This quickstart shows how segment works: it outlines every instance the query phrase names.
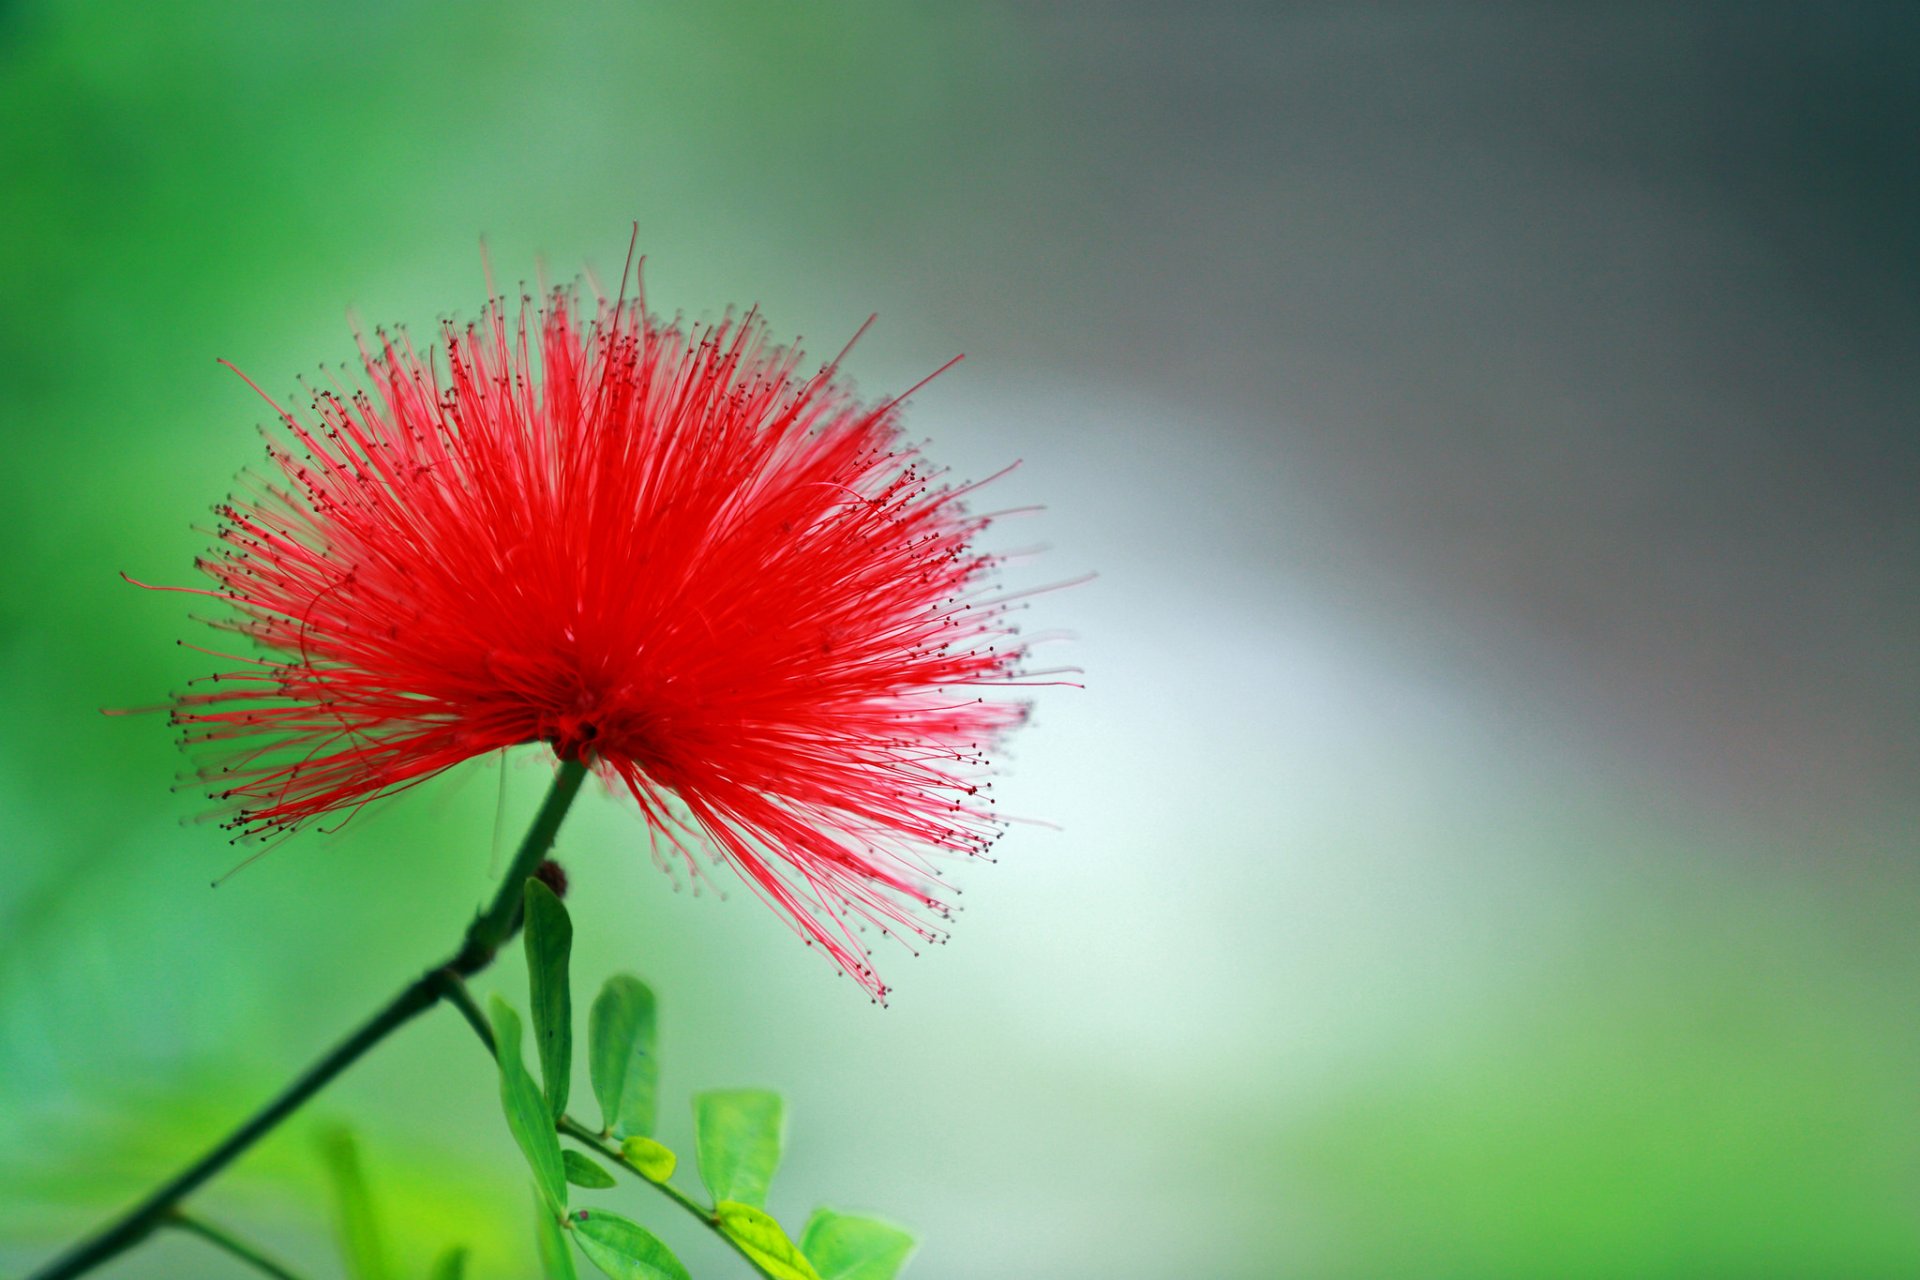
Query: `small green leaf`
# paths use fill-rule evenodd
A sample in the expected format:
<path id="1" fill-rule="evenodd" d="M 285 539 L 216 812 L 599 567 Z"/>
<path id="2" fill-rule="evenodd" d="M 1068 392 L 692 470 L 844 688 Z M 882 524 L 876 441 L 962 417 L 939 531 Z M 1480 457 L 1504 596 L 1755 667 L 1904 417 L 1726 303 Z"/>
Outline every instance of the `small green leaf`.
<path id="1" fill-rule="evenodd" d="M 562 1152 L 563 1167 L 567 1181 L 584 1188 L 601 1189 L 615 1186 L 615 1178 L 592 1159 L 577 1151 L 565 1148 Z"/>
<path id="2" fill-rule="evenodd" d="M 649 1180 L 658 1183 L 664 1183 L 670 1178 L 677 1165 L 677 1156 L 673 1151 L 652 1138 L 636 1136 L 626 1138 L 622 1145 L 622 1153 L 627 1162 Z"/>
<path id="3" fill-rule="evenodd" d="M 755 1207 L 764 1207 L 770 1182 L 781 1156 L 784 1128 L 784 1099 L 772 1090 L 713 1090 L 695 1096 L 694 1105 L 698 1161 L 701 1177 L 716 1201 L 729 1200 Z"/>
<path id="4" fill-rule="evenodd" d="M 654 994 L 642 981 L 630 975 L 620 974 L 609 978 L 591 1006 L 589 1022 L 589 1066 L 594 1091 L 602 1110 L 604 1130 L 622 1135 L 653 1135 L 657 1109 L 658 1065 L 655 1054 L 656 1018 Z"/>
<path id="5" fill-rule="evenodd" d="M 577 1271 L 566 1237 L 554 1213 L 545 1202 L 544 1198 L 536 1190 L 535 1201 L 537 1247 L 545 1280 L 578 1280 Z"/>
<path id="6" fill-rule="evenodd" d="M 824 1208 L 817 1209 L 804 1230 L 800 1248 L 824 1280 L 893 1280 L 917 1246 L 917 1238 L 905 1229 L 878 1219 L 840 1213 Z"/>
<path id="7" fill-rule="evenodd" d="M 431 1280 L 464 1280 L 468 1251 L 463 1247 L 454 1247 L 441 1256 L 435 1265 L 431 1274 Z"/>
<path id="8" fill-rule="evenodd" d="M 322 1153 L 327 1165 L 335 1199 L 338 1230 L 348 1276 L 353 1280 L 387 1280 L 390 1275 L 380 1228 L 360 1159 L 357 1143 L 351 1132 L 344 1128 L 336 1128 L 322 1138 Z"/>
<path id="9" fill-rule="evenodd" d="M 567 1202 L 565 1179 L 556 1132 L 545 1102 L 524 1065 L 521 1049 L 521 1025 L 517 1014 L 496 994 L 489 999 L 497 1047 L 502 1103 L 508 1126 L 534 1174 L 537 1185 L 555 1214 L 564 1212 Z"/>
<path id="10" fill-rule="evenodd" d="M 599 1209 L 583 1210 L 575 1215 L 574 1235 L 581 1249 L 595 1266 L 614 1280 L 690 1280 L 689 1274 L 667 1246 L 639 1225 L 617 1215 Z"/>
<path id="11" fill-rule="evenodd" d="M 529 978 L 531 1018 L 550 1114 L 556 1120 L 565 1112 L 569 1094 L 572 1044 L 569 962 L 572 928 L 567 910 L 551 889 L 537 878 L 529 877 L 524 886 L 525 944 Z"/>
<path id="12" fill-rule="evenodd" d="M 758 1208 L 737 1202 L 722 1200 L 714 1207 L 721 1231 L 732 1240 L 768 1275 L 777 1280 L 822 1280 L 818 1273 L 771 1215 Z"/>

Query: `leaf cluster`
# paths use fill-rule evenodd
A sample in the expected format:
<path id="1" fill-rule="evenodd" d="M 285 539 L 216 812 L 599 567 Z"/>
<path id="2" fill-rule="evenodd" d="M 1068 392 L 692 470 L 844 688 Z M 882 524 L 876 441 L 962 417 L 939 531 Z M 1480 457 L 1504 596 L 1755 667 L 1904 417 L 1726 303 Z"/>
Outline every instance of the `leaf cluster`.
<path id="1" fill-rule="evenodd" d="M 641 1224 L 608 1209 L 576 1203 L 571 1188 L 602 1192 L 616 1185 L 603 1160 L 651 1184 L 726 1240 L 744 1258 L 771 1280 L 893 1280 L 916 1246 L 912 1234 L 881 1219 L 817 1208 L 796 1242 L 765 1206 L 784 1147 L 786 1120 L 783 1096 L 766 1089 L 711 1090 L 692 1098 L 698 1171 L 711 1202 L 703 1203 L 671 1184 L 679 1156 L 654 1137 L 659 1103 L 656 1001 L 650 987 L 633 975 L 616 974 L 601 986 L 587 1017 L 587 1064 L 602 1123 L 595 1131 L 567 1113 L 573 1049 L 570 968 L 572 926 L 564 904 L 542 881 L 530 877 L 525 884 L 525 934 L 532 1036 L 541 1079 L 537 1085 L 525 1062 L 521 1018 L 496 995 L 485 1022 L 491 1027 L 506 1122 L 531 1171 L 537 1206 L 537 1245 L 547 1280 L 577 1280 L 574 1251 L 612 1280 L 689 1280 L 688 1272 L 664 1242 Z M 562 1148 L 562 1135 L 578 1145 Z"/>

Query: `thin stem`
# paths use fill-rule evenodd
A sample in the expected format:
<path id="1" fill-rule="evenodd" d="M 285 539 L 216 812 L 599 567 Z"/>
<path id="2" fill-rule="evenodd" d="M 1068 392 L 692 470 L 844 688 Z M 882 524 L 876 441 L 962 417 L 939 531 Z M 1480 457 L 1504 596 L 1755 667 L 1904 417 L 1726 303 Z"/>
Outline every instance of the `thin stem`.
<path id="1" fill-rule="evenodd" d="M 176 1207 L 165 1217 L 165 1224 L 189 1234 L 198 1236 L 276 1280 L 300 1280 L 299 1276 L 255 1247 L 227 1231 Z"/>
<path id="2" fill-rule="evenodd" d="M 199 1159 L 107 1227 L 33 1275 L 28 1280 L 66 1280 L 84 1274 L 144 1239 L 167 1219 L 177 1204 L 229 1164 L 377 1043 L 445 996 L 450 979 L 457 981 L 485 968 L 518 927 L 524 882 L 546 856 L 562 821 L 587 772 L 583 761 L 564 760 L 546 798 L 492 902 L 470 924 L 460 951 L 450 960 L 413 981 L 374 1016 L 301 1075 L 288 1088 Z"/>
<path id="3" fill-rule="evenodd" d="M 717 1211 L 706 1209 L 667 1182 L 649 1178 L 626 1158 L 623 1152 L 567 1114 L 563 1115 L 556 1124 L 559 1131 L 590 1148 L 665 1194 L 710 1229 L 755 1269 L 773 1280 L 779 1280 L 778 1276 L 767 1268 L 721 1227 Z"/>
<path id="4" fill-rule="evenodd" d="M 140 1241 L 165 1220 L 172 1208 L 256 1142 L 369 1049 L 436 1001 L 440 985 L 436 972 L 411 983 L 382 1010 L 299 1077 L 291 1086 L 207 1153 L 110 1226 L 36 1274 L 33 1280 L 62 1280 L 83 1274 Z"/>
<path id="5" fill-rule="evenodd" d="M 561 824 L 585 778 L 587 767 L 580 759 L 564 760 L 546 797 L 490 905 L 470 925 L 463 950 L 450 966 L 458 975 L 470 975 L 489 964 L 499 947 L 519 930 L 525 880 L 537 870 L 552 845 Z"/>
<path id="6" fill-rule="evenodd" d="M 490 1056 L 497 1055 L 496 1041 L 487 1017 L 481 1009 L 464 980 L 456 974 L 446 974 L 443 997 L 455 1007 L 485 1046 Z"/>
<path id="7" fill-rule="evenodd" d="M 710 1227 L 716 1226 L 716 1217 L 713 1211 L 703 1207 L 667 1182 L 653 1180 L 628 1161 L 621 1149 L 611 1144 L 604 1138 L 568 1115 L 563 1115 L 557 1123 L 558 1130 L 621 1166 L 663 1192 L 683 1208 Z"/>

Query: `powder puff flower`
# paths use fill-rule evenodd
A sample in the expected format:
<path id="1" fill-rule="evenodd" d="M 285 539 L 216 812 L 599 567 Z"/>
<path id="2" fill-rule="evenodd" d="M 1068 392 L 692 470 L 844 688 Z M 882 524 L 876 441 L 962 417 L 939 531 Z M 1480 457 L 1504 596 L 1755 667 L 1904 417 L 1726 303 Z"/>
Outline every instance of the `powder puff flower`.
<path id="1" fill-rule="evenodd" d="M 986 580 L 996 561 L 973 545 L 988 522 L 899 435 L 899 400 L 861 403 L 831 364 L 804 374 L 797 349 L 771 345 L 756 314 L 694 330 L 647 315 L 641 300 L 599 300 L 583 327 L 578 292 L 560 289 L 510 315 L 496 300 L 475 325 L 447 325 L 427 355 L 384 331 L 360 342 L 367 388 L 320 391 L 306 421 L 275 406 L 285 432 L 270 434 L 271 477 L 218 508 L 217 546 L 197 563 L 238 616 L 222 623 L 258 645 L 178 698 L 173 715 L 206 761 L 202 775 L 242 832 L 265 834 L 342 813 L 502 747 L 543 741 L 633 797 L 652 832 L 656 859 L 698 869 L 703 851 L 727 862 L 764 899 L 878 997 L 886 993 L 855 930 L 864 920 L 887 934 L 939 941 L 948 903 L 937 855 L 979 855 L 998 832 L 981 780 L 987 751 L 1024 716 L 1023 704 L 991 696 L 1017 679 L 1024 651 Z"/>

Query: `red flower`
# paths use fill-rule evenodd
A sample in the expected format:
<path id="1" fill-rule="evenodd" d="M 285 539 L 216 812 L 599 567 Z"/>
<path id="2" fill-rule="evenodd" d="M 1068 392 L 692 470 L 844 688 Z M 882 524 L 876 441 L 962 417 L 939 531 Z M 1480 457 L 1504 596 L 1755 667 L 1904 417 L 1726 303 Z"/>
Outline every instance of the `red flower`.
<path id="1" fill-rule="evenodd" d="M 947 914 L 931 853 L 980 854 L 998 830 L 978 782 L 986 751 L 1025 711 L 967 690 L 1009 683 L 1023 652 L 982 582 L 995 561 L 970 545 L 985 524 L 898 433 L 898 400 L 862 405 L 829 365 L 803 376 L 798 350 L 768 345 L 757 315 L 690 332 L 648 317 L 641 302 L 601 302 L 583 330 L 577 294 L 561 289 L 511 323 L 496 301 L 476 326 L 445 325 L 433 359 L 383 331 L 361 345 L 370 391 L 321 391 L 306 424 L 277 406 L 288 436 L 267 445 L 280 476 L 219 508 L 218 547 L 198 563 L 265 654 L 195 685 L 174 710 L 190 741 L 217 744 L 204 776 L 245 833 L 273 832 L 354 807 L 501 747 L 541 740 L 628 790 L 648 820 L 658 861 L 709 849 L 877 996 L 885 994 L 852 927 L 862 917 L 890 935 L 944 936 L 919 913 Z"/>

